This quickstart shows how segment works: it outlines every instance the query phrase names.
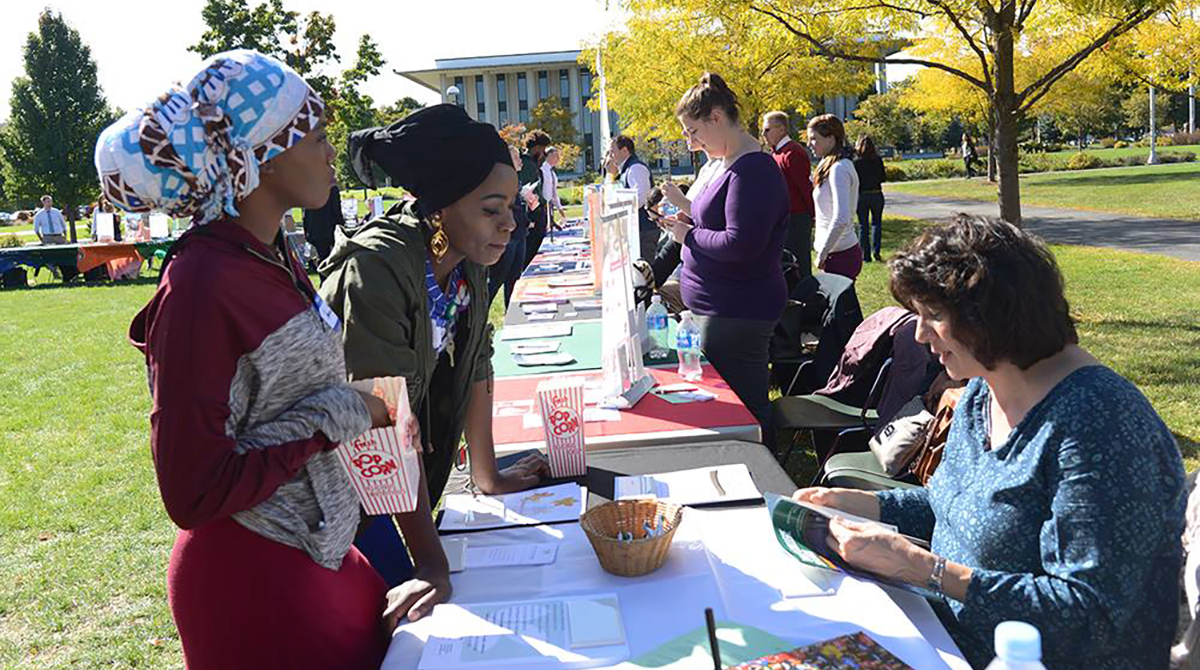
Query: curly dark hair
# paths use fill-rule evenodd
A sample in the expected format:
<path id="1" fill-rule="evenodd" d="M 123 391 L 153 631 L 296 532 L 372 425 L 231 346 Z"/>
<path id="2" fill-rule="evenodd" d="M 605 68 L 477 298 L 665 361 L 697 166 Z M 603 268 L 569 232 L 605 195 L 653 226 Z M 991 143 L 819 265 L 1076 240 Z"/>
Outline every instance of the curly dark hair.
<path id="1" fill-rule="evenodd" d="M 989 370 L 1006 360 L 1023 370 L 1079 341 L 1064 291 L 1064 281 L 1053 255 L 1040 239 L 1005 221 L 961 214 L 950 222 L 927 229 L 890 261 L 890 289 L 897 302 L 914 312 L 916 303 L 947 313 L 954 337 L 964 343 L 976 359 Z"/>

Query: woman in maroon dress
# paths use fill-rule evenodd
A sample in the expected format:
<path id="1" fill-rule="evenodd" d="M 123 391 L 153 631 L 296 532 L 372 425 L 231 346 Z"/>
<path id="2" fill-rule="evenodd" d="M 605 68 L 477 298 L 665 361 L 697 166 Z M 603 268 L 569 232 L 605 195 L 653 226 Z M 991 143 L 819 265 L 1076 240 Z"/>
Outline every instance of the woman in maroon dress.
<path id="1" fill-rule="evenodd" d="M 151 446 L 162 498 L 170 518 L 180 527 L 168 568 L 168 596 L 188 667 L 194 670 L 233 668 L 343 668 L 376 670 L 386 650 L 385 583 L 351 544 L 359 519 L 359 501 L 333 451 L 338 443 L 389 421 L 382 402 L 348 387 L 337 318 L 322 303 L 281 234 L 279 221 L 293 207 L 317 208 L 326 202 L 332 184 L 334 152 L 325 135 L 323 102 L 297 74 L 281 62 L 248 50 L 215 55 L 185 88 L 174 88 L 147 108 L 130 113 L 100 135 L 95 158 L 105 196 L 128 211 L 166 210 L 174 216 L 192 216 L 193 227 L 174 245 L 155 296 L 131 324 L 130 339 L 145 354 L 152 397 Z"/>

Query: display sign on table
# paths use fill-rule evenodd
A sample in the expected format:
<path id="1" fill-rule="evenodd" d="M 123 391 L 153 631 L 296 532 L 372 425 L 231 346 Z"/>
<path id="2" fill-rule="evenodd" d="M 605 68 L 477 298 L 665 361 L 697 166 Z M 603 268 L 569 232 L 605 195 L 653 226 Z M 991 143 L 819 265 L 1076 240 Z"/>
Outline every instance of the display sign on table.
<path id="1" fill-rule="evenodd" d="M 380 428 L 374 428 L 359 436 L 338 446 L 336 454 L 349 475 L 352 484 L 366 512 L 372 516 L 415 511 L 420 483 L 420 453 L 409 432 L 411 413 L 405 377 L 388 377 L 355 382 L 351 385 L 385 400 L 393 425 Z"/>
<path id="2" fill-rule="evenodd" d="M 653 378 L 644 370 L 640 333 L 637 324 L 637 313 L 633 297 L 633 285 L 630 246 L 630 220 L 635 231 L 637 224 L 636 198 L 612 199 L 606 197 L 603 202 L 604 210 L 600 217 L 602 248 L 593 251 L 593 263 L 603 265 L 602 314 L 602 339 L 604 353 L 602 363 L 605 406 L 617 408 L 631 408 L 653 385 Z"/>
<path id="3" fill-rule="evenodd" d="M 113 241 L 115 237 L 115 218 L 113 213 L 97 211 L 93 213 L 93 227 L 98 241 Z"/>
<path id="4" fill-rule="evenodd" d="M 166 238 L 170 236 L 171 218 L 165 214 L 159 213 L 153 213 L 149 215 L 149 225 L 150 237 L 156 239 Z"/>
<path id="5" fill-rule="evenodd" d="M 341 209 L 345 222 L 351 226 L 356 225 L 359 219 L 358 214 L 358 201 L 355 199 L 343 199 L 341 202 Z"/>

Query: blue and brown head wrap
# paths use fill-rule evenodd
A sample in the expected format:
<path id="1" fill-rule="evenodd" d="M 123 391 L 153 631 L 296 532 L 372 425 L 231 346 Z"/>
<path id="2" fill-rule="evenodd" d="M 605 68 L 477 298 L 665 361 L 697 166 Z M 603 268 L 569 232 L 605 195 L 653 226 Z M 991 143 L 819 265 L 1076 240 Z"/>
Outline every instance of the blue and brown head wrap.
<path id="1" fill-rule="evenodd" d="M 194 223 L 202 224 L 225 216 L 238 217 L 236 204 L 259 186 L 259 166 L 297 143 L 317 126 L 324 111 L 324 103 L 299 75 L 279 60 L 250 50 L 235 50 L 212 56 L 186 87 L 175 86 L 147 107 L 130 112 L 101 133 L 96 146 L 95 161 L 104 195 L 115 205 L 130 212 L 162 210 L 176 217 L 192 217 Z"/>

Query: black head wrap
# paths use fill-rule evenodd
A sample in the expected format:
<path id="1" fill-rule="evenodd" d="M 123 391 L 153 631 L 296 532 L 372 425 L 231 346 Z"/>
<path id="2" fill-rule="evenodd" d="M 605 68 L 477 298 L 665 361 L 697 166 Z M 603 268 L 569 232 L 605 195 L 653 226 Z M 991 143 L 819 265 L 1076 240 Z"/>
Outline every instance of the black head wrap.
<path id="1" fill-rule="evenodd" d="M 472 120 L 463 109 L 455 105 L 441 104 L 419 110 L 388 126 L 364 129 L 349 136 L 348 147 L 354 172 L 359 179 L 370 186 L 376 186 L 373 167 L 377 166 L 397 184 L 415 196 L 425 212 L 433 212 L 453 203 L 479 186 L 498 163 L 512 166 L 511 154 L 508 147 L 492 125 Z"/>

